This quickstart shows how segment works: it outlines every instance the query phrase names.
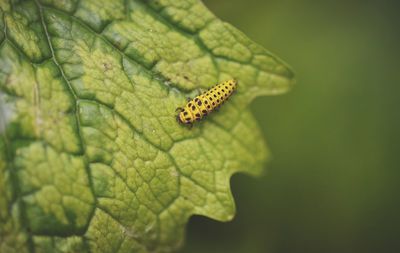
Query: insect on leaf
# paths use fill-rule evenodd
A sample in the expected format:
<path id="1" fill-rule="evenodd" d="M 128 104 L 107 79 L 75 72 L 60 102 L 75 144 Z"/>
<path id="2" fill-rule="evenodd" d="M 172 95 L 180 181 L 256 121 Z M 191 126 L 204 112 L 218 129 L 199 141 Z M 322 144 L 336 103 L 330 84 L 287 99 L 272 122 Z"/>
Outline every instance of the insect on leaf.
<path id="1" fill-rule="evenodd" d="M 255 120 L 247 108 L 255 96 L 285 93 L 293 82 L 293 73 L 284 63 L 230 25 L 219 20 L 198 0 L 115 0 L 42 0 L 12 1 L 2 0 L 0 6 L 0 252 L 171 252 L 182 244 L 185 225 L 191 215 L 202 215 L 222 221 L 231 220 L 236 212 L 228 181 L 232 174 L 239 171 L 251 174 L 260 174 L 268 155 L 267 149 Z M 240 85 L 236 93 L 219 111 L 190 129 L 177 123 L 175 109 L 186 103 L 186 98 L 221 81 L 237 78 Z"/>

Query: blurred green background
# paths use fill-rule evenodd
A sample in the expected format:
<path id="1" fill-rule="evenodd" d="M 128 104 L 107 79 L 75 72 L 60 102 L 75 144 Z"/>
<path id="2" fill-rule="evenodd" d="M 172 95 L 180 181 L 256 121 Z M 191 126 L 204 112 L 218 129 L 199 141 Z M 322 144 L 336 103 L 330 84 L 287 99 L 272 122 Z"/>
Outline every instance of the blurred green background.
<path id="1" fill-rule="evenodd" d="M 221 223 L 201 217 L 193 217 L 189 224 L 184 253 L 222 252 L 277 253 L 306 252 L 331 253 L 364 252 L 400 252 L 400 162 L 398 158 L 400 149 L 400 17 L 398 13 L 400 6 L 396 1 L 374 1 L 248 0 L 208 0 L 204 3 L 219 17 L 237 27 L 256 41 L 288 62 L 296 72 L 297 86 L 289 93 L 282 96 L 259 98 L 251 105 L 273 154 L 273 160 L 267 165 L 267 173 L 261 178 L 253 178 L 243 175 L 235 175 L 232 179 L 232 187 L 237 207 L 237 215 L 231 223 Z"/>

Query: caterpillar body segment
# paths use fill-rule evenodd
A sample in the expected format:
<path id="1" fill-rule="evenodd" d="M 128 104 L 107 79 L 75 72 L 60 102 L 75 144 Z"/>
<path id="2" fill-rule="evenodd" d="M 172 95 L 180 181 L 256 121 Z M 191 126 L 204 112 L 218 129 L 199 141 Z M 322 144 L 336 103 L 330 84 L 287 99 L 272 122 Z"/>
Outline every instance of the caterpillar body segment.
<path id="1" fill-rule="evenodd" d="M 192 128 L 193 123 L 202 119 L 206 116 L 213 111 L 218 109 L 234 92 L 237 88 L 238 84 L 237 80 L 233 79 L 232 80 L 228 80 L 216 85 L 205 92 L 199 95 L 192 99 L 188 99 L 187 104 L 183 107 L 179 107 L 175 110 L 179 112 L 176 117 L 178 123 L 187 125 Z"/>

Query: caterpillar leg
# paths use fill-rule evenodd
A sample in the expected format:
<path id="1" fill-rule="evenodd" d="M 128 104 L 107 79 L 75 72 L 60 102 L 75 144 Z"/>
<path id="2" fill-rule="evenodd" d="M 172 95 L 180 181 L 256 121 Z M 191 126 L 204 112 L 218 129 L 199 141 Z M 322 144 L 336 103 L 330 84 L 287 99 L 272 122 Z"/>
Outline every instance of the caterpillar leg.
<path id="1" fill-rule="evenodd" d="M 176 112 L 180 111 L 178 112 L 180 112 L 184 110 L 182 107 L 177 107 L 175 111 Z"/>

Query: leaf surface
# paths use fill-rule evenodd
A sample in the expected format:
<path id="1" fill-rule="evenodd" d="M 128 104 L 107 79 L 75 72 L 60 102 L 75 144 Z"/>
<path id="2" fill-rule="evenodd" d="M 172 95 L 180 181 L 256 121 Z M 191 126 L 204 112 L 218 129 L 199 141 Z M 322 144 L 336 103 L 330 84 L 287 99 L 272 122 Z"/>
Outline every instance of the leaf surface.
<path id="1" fill-rule="evenodd" d="M 229 185 L 230 176 L 238 171 L 256 175 L 260 173 L 268 156 L 268 152 L 259 129 L 247 107 L 255 96 L 279 94 L 287 91 L 293 82 L 293 74 L 286 64 L 260 46 L 254 43 L 232 26 L 219 20 L 198 0 L 109 1 L 87 0 L 66 0 L 8 1 L 0 0 L 0 248 L 1 252 L 171 252 L 183 242 L 185 224 L 191 215 L 202 215 L 222 221 L 233 219 L 235 208 Z M 175 109 L 185 104 L 186 98 L 229 78 L 239 79 L 239 91 L 221 109 L 191 129 L 181 126 L 175 120 Z"/>

